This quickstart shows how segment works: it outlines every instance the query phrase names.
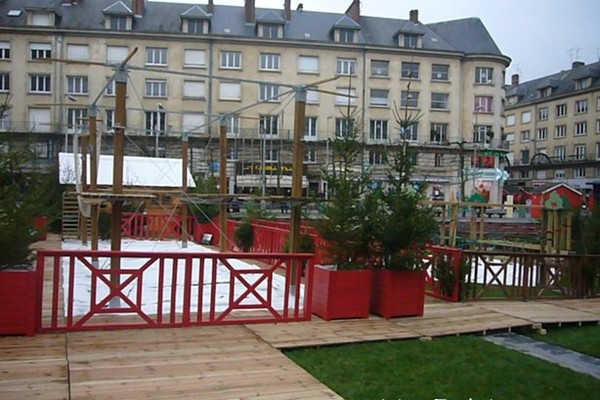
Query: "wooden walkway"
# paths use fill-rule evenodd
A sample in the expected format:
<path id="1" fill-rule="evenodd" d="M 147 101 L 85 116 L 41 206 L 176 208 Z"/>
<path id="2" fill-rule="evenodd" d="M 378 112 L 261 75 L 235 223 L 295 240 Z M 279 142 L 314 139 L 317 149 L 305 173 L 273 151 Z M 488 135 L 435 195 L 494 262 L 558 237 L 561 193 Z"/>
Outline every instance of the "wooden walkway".
<path id="1" fill-rule="evenodd" d="M 424 317 L 387 320 L 373 316 L 368 319 L 325 322 L 314 316 L 311 322 L 209 327 L 80 332 L 61 334 L 45 334 L 32 337 L 0 337 L 0 399 L 142 399 L 203 399 L 207 400 L 258 399 L 342 399 L 338 395 L 286 358 L 279 349 L 372 341 L 425 338 L 464 334 L 484 334 L 494 331 L 505 331 L 520 327 L 540 327 L 544 324 L 600 323 L 600 298 L 594 299 L 523 302 L 519 301 L 503 301 L 463 303 L 447 303 L 435 301 L 426 304 Z"/>

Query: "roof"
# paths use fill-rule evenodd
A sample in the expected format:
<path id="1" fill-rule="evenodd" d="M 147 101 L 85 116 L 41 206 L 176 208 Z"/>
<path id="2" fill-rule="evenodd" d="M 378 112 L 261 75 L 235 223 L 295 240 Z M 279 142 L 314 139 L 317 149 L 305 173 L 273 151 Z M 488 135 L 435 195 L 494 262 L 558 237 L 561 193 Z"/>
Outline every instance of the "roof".
<path id="1" fill-rule="evenodd" d="M 285 21 L 283 9 L 256 8 L 257 21 L 262 22 L 272 21 L 285 24 L 285 38 L 299 41 L 332 43 L 331 28 L 338 27 L 360 29 L 360 36 L 357 45 L 384 46 L 398 48 L 398 44 L 394 37 L 400 32 L 415 33 L 423 36 L 423 50 L 443 51 L 504 57 L 508 63 L 509 59 L 502 54 L 481 21 L 477 17 L 429 24 L 415 23 L 408 20 L 365 16 L 361 16 L 359 25 L 343 12 L 337 13 L 319 12 L 303 10 L 291 10 L 291 20 Z M 146 1 L 144 16 L 134 19 L 132 31 L 136 32 L 164 34 L 181 34 L 181 17 L 188 17 L 190 13 L 200 16 L 211 16 L 211 34 L 239 37 L 256 37 L 255 25 L 245 23 L 244 7 L 214 5 L 213 13 L 208 13 L 207 5 L 203 4 L 192 6 L 188 3 L 168 3 L 157 1 Z M 2 0 L 0 4 L 0 27 L 25 27 L 27 22 L 25 12 L 19 17 L 7 17 L 8 11 L 13 9 L 38 8 L 52 9 L 60 16 L 56 28 L 62 30 L 72 30 L 76 29 L 106 31 L 103 10 L 112 13 L 119 11 L 132 10 L 132 0 L 84 0 L 70 6 L 62 6 L 62 0 Z"/>
<path id="2" fill-rule="evenodd" d="M 583 194 L 579 191 L 564 183 L 554 184 L 555 183 L 551 183 L 549 184 L 544 185 L 536 187 L 535 187 L 529 190 L 529 193 L 534 194 L 543 194 L 551 192 L 559 188 L 559 187 L 563 187 L 579 195 Z"/>
<path id="3" fill-rule="evenodd" d="M 123 181 L 123 186 L 130 186 L 152 188 L 182 188 L 182 159 L 124 156 Z M 59 184 L 75 184 L 75 155 L 72 153 L 61 153 L 59 155 Z M 113 180 L 113 155 L 100 155 L 97 184 L 101 186 L 112 186 Z M 188 168 L 187 175 L 187 186 L 191 188 L 196 186 L 190 171 Z M 88 172 L 87 182 L 90 182 L 89 169 Z M 77 155 L 79 160 L 81 160 L 81 155 Z"/>
<path id="4" fill-rule="evenodd" d="M 511 105 L 507 105 L 507 109 L 513 108 L 525 104 L 542 100 L 546 101 L 576 92 L 575 87 L 577 80 L 591 78 L 591 84 L 588 90 L 596 90 L 600 88 L 600 61 L 598 62 L 581 66 L 568 70 L 561 71 L 556 73 L 529 81 L 520 83 L 517 85 L 512 85 L 507 88 L 506 95 L 507 98 L 518 97 L 518 101 Z M 541 99 L 539 95 L 539 90 L 545 89 L 551 87 L 553 92 L 548 96 Z"/>

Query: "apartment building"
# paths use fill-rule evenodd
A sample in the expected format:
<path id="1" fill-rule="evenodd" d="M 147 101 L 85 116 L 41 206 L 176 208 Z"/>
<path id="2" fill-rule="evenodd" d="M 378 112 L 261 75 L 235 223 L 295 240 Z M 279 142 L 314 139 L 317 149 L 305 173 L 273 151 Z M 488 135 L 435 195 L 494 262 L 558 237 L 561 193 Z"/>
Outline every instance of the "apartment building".
<path id="1" fill-rule="evenodd" d="M 506 122 L 505 134 L 511 150 L 510 183 L 521 186 L 530 187 L 551 183 L 564 182 L 579 190 L 590 190 L 589 182 L 600 179 L 600 62 L 586 65 L 581 62 L 574 62 L 571 69 L 530 81 L 521 83 L 517 74 L 512 76 L 511 86 L 507 88 Z"/>
<path id="2" fill-rule="evenodd" d="M 476 188 L 489 187 L 492 198 L 498 198 L 503 155 L 500 148 L 503 128 L 504 75 L 510 59 L 501 53 L 479 18 L 423 24 L 416 9 L 403 20 L 360 15 L 360 0 L 350 0 L 346 12 L 328 13 L 304 9 L 303 5 L 286 0 L 282 9 L 257 8 L 254 0 L 240 0 L 240 6 L 221 6 L 211 0 L 202 5 L 125 0 L 1 0 L 0 9 L 0 91 L 8 96 L 13 107 L 0 123 L 0 144 L 5 150 L 24 142 L 34 147 L 41 161 L 54 165 L 59 151 L 72 151 L 73 136 L 86 132 L 91 104 L 97 107 L 104 154 L 111 154 L 115 103 L 114 66 L 138 48 L 128 63 L 126 154 L 179 158 L 183 134 L 189 138 L 192 170 L 204 177 L 218 172 L 218 120 L 226 122 L 228 133 L 228 171 L 230 191 L 261 190 L 280 193 L 290 187 L 294 117 L 294 98 L 289 85 L 302 85 L 335 77 L 339 79 L 319 85 L 321 92 L 309 89 L 306 101 L 304 186 L 316 194 L 325 192 L 322 171 L 332 161 L 328 142 L 350 126 L 358 129 L 365 144 L 361 167 L 373 169 L 374 179 L 385 180 L 385 149 L 407 143 L 418 150 L 416 182 L 428 182 L 432 190 L 458 199 L 463 186 L 466 196 Z M 393 115 L 418 117 L 418 122 L 403 131 Z"/>

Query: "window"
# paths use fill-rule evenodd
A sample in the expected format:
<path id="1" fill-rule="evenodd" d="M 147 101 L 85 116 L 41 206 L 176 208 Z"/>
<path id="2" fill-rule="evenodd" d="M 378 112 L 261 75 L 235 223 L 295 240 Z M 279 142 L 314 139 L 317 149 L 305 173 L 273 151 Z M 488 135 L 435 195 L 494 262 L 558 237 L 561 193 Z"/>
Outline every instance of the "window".
<path id="1" fill-rule="evenodd" d="M 432 123 L 431 125 L 430 140 L 431 142 L 440 144 L 447 142 L 448 132 L 448 123 Z"/>
<path id="2" fill-rule="evenodd" d="M 587 134 L 587 121 L 581 121 L 583 122 L 579 122 L 575 123 L 575 127 L 574 132 L 575 135 L 583 135 Z"/>
<path id="3" fill-rule="evenodd" d="M 538 97 L 541 98 L 546 98 L 551 96 L 552 94 L 552 87 L 548 86 L 550 87 L 541 88 L 543 89 L 538 90 Z"/>
<path id="4" fill-rule="evenodd" d="M 205 122 L 205 114 L 198 112 L 194 113 L 188 112 L 183 113 L 182 125 L 183 131 L 189 133 L 202 133 L 206 130 L 204 128 Z"/>
<path id="5" fill-rule="evenodd" d="M 67 58 L 71 60 L 89 60 L 90 58 L 89 49 L 89 45 L 67 44 Z"/>
<path id="6" fill-rule="evenodd" d="M 305 117 L 305 126 L 304 139 L 307 140 L 315 140 L 317 137 L 317 117 Z"/>
<path id="7" fill-rule="evenodd" d="M 514 114 L 513 114 L 506 116 L 506 125 L 509 126 L 514 126 L 516 122 L 516 118 Z"/>
<path id="8" fill-rule="evenodd" d="M 51 49 L 51 44 L 43 43 L 30 43 L 30 59 L 34 60 L 39 59 L 51 58 L 52 54 Z"/>
<path id="9" fill-rule="evenodd" d="M 37 26 L 49 26 L 51 25 L 51 21 L 49 12 L 45 11 L 33 11 L 32 14 L 32 25 Z"/>
<path id="10" fill-rule="evenodd" d="M 356 59 L 338 58 L 337 61 L 337 68 L 336 70 L 338 75 L 352 75 L 356 74 Z"/>
<path id="11" fill-rule="evenodd" d="M 354 120 L 346 118 L 336 118 L 335 133 L 337 138 L 341 138 L 350 137 L 354 135 Z"/>
<path id="12" fill-rule="evenodd" d="M 547 140 L 547 135 L 548 131 L 546 127 L 537 129 L 537 140 Z"/>
<path id="13" fill-rule="evenodd" d="M 110 22 L 109 20 L 111 30 L 124 31 L 128 29 L 127 26 L 127 16 L 112 15 L 111 17 L 110 15 Z"/>
<path id="14" fill-rule="evenodd" d="M 356 105 L 356 88 L 351 88 L 344 87 L 340 88 L 336 88 L 336 93 L 338 93 L 335 99 L 335 105 L 349 105 L 353 106 Z"/>
<path id="15" fill-rule="evenodd" d="M 319 74 L 319 58 L 316 56 L 305 56 L 301 55 L 298 59 L 298 73 Z"/>
<path id="16" fill-rule="evenodd" d="M 319 102 L 319 92 L 312 90 L 307 90 L 306 95 L 306 103 L 309 104 L 318 104 Z"/>
<path id="17" fill-rule="evenodd" d="M 485 67 L 476 67 L 475 70 L 475 83 L 478 84 L 493 84 L 493 68 Z"/>
<path id="18" fill-rule="evenodd" d="M 575 145 L 575 159 L 578 160 L 585 160 L 586 158 L 586 146 L 585 144 Z"/>
<path id="19" fill-rule="evenodd" d="M 113 64 L 120 63 L 127 58 L 129 52 L 128 47 L 114 46 L 107 46 L 107 60 L 106 60 L 108 64 Z"/>
<path id="20" fill-rule="evenodd" d="M 567 131 L 566 129 L 566 125 L 557 125 L 555 128 L 555 138 L 564 138 L 568 135 L 566 135 Z"/>
<path id="21" fill-rule="evenodd" d="M 560 104 L 556 106 L 556 117 L 563 117 L 567 115 L 567 104 Z"/>
<path id="22" fill-rule="evenodd" d="M 261 37 L 266 38 L 278 38 L 279 36 L 279 27 L 281 27 L 277 24 L 268 24 L 265 23 L 261 24 L 261 28 L 262 33 Z"/>
<path id="23" fill-rule="evenodd" d="M 575 168 L 574 171 L 574 178 L 585 178 L 586 176 L 586 168 L 582 167 L 578 168 Z"/>
<path id="24" fill-rule="evenodd" d="M 183 86 L 183 94 L 184 98 L 205 98 L 205 81 L 184 81 Z"/>
<path id="25" fill-rule="evenodd" d="M 600 97 L 598 97 L 597 100 L 597 105 L 596 110 L 599 111 L 600 111 Z"/>
<path id="26" fill-rule="evenodd" d="M 146 65 L 156 65 L 167 66 L 167 48 L 154 48 L 150 47 L 146 49 Z"/>
<path id="27" fill-rule="evenodd" d="M 307 149 L 305 153 L 304 162 L 310 164 L 315 164 L 317 161 L 317 150 L 315 149 Z"/>
<path id="28" fill-rule="evenodd" d="M 67 93 L 70 94 L 84 95 L 88 94 L 88 76 L 67 76 Z"/>
<path id="29" fill-rule="evenodd" d="M 419 43 L 420 35 L 403 33 L 405 34 L 401 35 L 403 36 L 403 47 L 415 48 L 419 47 Z"/>
<path id="30" fill-rule="evenodd" d="M 10 42 L 2 41 L 0 41 L 0 60 L 9 60 L 11 57 Z"/>
<path id="31" fill-rule="evenodd" d="M 30 150 L 34 153 L 37 158 L 41 158 L 46 159 L 50 158 L 53 153 L 54 146 L 53 146 L 51 141 L 44 141 L 42 142 L 35 142 L 30 145 Z"/>
<path id="32" fill-rule="evenodd" d="M 488 142 L 488 135 L 492 130 L 492 126 L 490 125 L 476 125 L 474 128 L 473 138 L 473 142 L 476 143 L 484 143 Z"/>
<path id="33" fill-rule="evenodd" d="M 242 88 L 241 83 L 235 82 L 220 82 L 219 89 L 219 100 L 241 100 L 241 92 Z"/>
<path id="34" fill-rule="evenodd" d="M 9 130 L 10 126 L 10 112 L 6 111 L 0 120 L 0 132 L 5 132 Z M 0 155 L 3 151 L 2 150 L 2 146 L 0 144 Z"/>
<path id="35" fill-rule="evenodd" d="M 596 133 L 600 133 L 600 119 L 597 119 L 596 122 Z"/>
<path id="36" fill-rule="evenodd" d="M 354 43 L 355 30 L 351 29 L 338 29 L 339 38 L 339 42 L 342 43 Z"/>
<path id="37" fill-rule="evenodd" d="M 385 155 L 383 152 L 379 151 L 369 151 L 369 165 L 381 165 L 385 164 Z"/>
<path id="38" fill-rule="evenodd" d="M 49 108 L 29 108 L 29 131 L 34 132 L 51 132 L 51 113 Z"/>
<path id="39" fill-rule="evenodd" d="M 51 75 L 43 75 L 31 74 L 29 77 L 29 92 L 34 93 L 51 93 Z"/>
<path id="40" fill-rule="evenodd" d="M 105 111 L 105 127 L 107 131 L 111 130 L 114 128 L 115 124 L 115 110 L 113 109 L 108 109 L 106 110 Z"/>
<path id="41" fill-rule="evenodd" d="M 241 69 L 242 56 L 240 52 L 236 52 L 222 51 L 220 54 L 220 67 L 227 69 Z"/>
<path id="42" fill-rule="evenodd" d="M 521 141 L 522 143 L 529 142 L 530 140 L 530 131 L 528 130 L 521 132 Z"/>
<path id="43" fill-rule="evenodd" d="M 521 165 L 525 165 L 530 163 L 530 153 L 529 149 L 525 149 L 520 151 L 521 157 Z"/>
<path id="44" fill-rule="evenodd" d="M 370 122 L 369 139 L 373 141 L 387 141 L 388 137 L 388 120 L 375 120 L 371 119 Z"/>
<path id="45" fill-rule="evenodd" d="M 370 105 L 373 106 L 379 106 L 386 107 L 389 105 L 388 96 L 388 90 L 378 89 L 371 89 L 370 92 Z"/>
<path id="46" fill-rule="evenodd" d="M 529 171 L 527 170 L 523 171 L 521 171 L 520 174 L 520 178 L 523 179 L 528 179 L 529 177 Z"/>
<path id="47" fill-rule="evenodd" d="M 493 96 L 475 96 L 474 112 L 479 113 L 493 113 Z"/>
<path id="48" fill-rule="evenodd" d="M 404 128 L 404 132 L 400 131 L 400 136 L 402 140 L 413 141 L 417 141 L 418 139 L 418 122 L 415 123 Z"/>
<path id="49" fill-rule="evenodd" d="M 548 118 L 548 108 L 544 107 L 546 108 L 542 108 L 538 109 L 538 120 L 547 120 Z"/>
<path id="50" fill-rule="evenodd" d="M 575 113 L 578 114 L 587 113 L 588 109 L 588 104 L 587 99 L 583 99 L 585 100 L 580 100 L 575 102 Z"/>
<path id="51" fill-rule="evenodd" d="M 279 93 L 279 86 L 272 84 L 260 84 L 259 96 L 259 100 L 263 101 L 276 102 L 280 102 Z"/>
<path id="52" fill-rule="evenodd" d="M 531 121 L 531 113 L 530 111 L 526 111 L 521 114 L 521 123 L 525 124 L 526 123 L 530 123 Z"/>
<path id="53" fill-rule="evenodd" d="M 561 169 L 559 170 L 555 170 L 555 171 L 554 175 L 555 179 L 564 179 L 565 177 L 565 170 Z"/>
<path id="54" fill-rule="evenodd" d="M 280 55 L 278 54 L 260 53 L 260 70 L 275 71 L 280 71 Z"/>
<path id="55" fill-rule="evenodd" d="M 579 79 L 575 81 L 575 90 L 580 90 L 588 88 L 591 86 L 592 79 L 588 77 L 587 78 Z"/>
<path id="56" fill-rule="evenodd" d="M 401 76 L 402 78 L 413 79 L 419 79 L 419 63 L 407 62 L 402 62 Z"/>
<path id="57" fill-rule="evenodd" d="M 10 90 L 10 73 L 6 72 L 7 73 L 2 72 L 4 73 L 0 73 L 0 92 L 9 92 Z"/>
<path id="58" fill-rule="evenodd" d="M 188 18 L 187 21 L 187 33 L 198 34 L 202 34 L 204 31 L 204 21 L 200 19 L 196 19 Z"/>
<path id="59" fill-rule="evenodd" d="M 67 132 L 70 133 L 82 132 L 87 125 L 87 109 L 83 108 L 67 108 Z"/>
<path id="60" fill-rule="evenodd" d="M 389 61 L 385 60 L 371 60 L 370 64 L 371 76 L 376 77 L 388 77 L 389 75 Z"/>
<path id="61" fill-rule="evenodd" d="M 149 97 L 159 97 L 163 98 L 167 97 L 167 81 L 163 79 L 146 79 L 145 86 L 145 95 Z"/>
<path id="62" fill-rule="evenodd" d="M 279 161 L 279 151 L 276 149 L 271 149 L 266 149 L 265 154 L 265 161 L 268 162 L 275 162 Z"/>
<path id="63" fill-rule="evenodd" d="M 236 137 L 240 135 L 241 121 L 239 115 L 225 115 L 227 116 L 223 116 L 223 121 L 225 124 L 227 128 L 227 135 L 231 137 Z"/>
<path id="64" fill-rule="evenodd" d="M 401 94 L 401 107 L 413 108 L 417 108 L 418 106 L 419 92 L 411 91 L 402 91 Z"/>
<path id="65" fill-rule="evenodd" d="M 431 108 L 434 109 L 438 109 L 445 110 L 449 109 L 449 94 L 441 93 L 432 93 L 431 96 Z"/>
<path id="66" fill-rule="evenodd" d="M 195 68 L 206 68 L 206 51 L 202 50 L 186 49 L 184 52 L 184 67 Z"/>
<path id="67" fill-rule="evenodd" d="M 145 111 L 145 129 L 147 135 L 156 136 L 164 136 L 166 132 L 166 113 L 161 111 Z"/>
<path id="68" fill-rule="evenodd" d="M 265 135 L 278 136 L 278 125 L 279 117 L 274 115 L 260 115 L 259 120 L 259 132 L 261 135 Z"/>
<path id="69" fill-rule="evenodd" d="M 566 149 L 564 146 L 554 147 L 554 157 L 556 161 L 562 162 L 566 160 Z"/>
<path id="70" fill-rule="evenodd" d="M 597 143 L 596 146 L 596 160 L 600 160 L 600 143 Z"/>
<path id="71" fill-rule="evenodd" d="M 115 96 L 116 94 L 116 83 L 114 79 L 110 82 L 106 88 L 106 95 L 109 96 Z M 111 79 L 111 77 L 106 77 L 106 79 L 107 81 Z"/>
<path id="72" fill-rule="evenodd" d="M 434 158 L 434 166 L 437 167 L 443 167 L 443 154 L 439 153 L 435 153 Z"/>
<path id="73" fill-rule="evenodd" d="M 432 80 L 443 81 L 448 81 L 449 79 L 449 65 L 441 64 L 432 64 L 432 73 L 431 78 Z"/>
<path id="74" fill-rule="evenodd" d="M 228 147 L 227 151 L 226 158 L 228 161 L 237 161 L 239 158 L 239 153 L 238 148 L 234 147 Z"/>

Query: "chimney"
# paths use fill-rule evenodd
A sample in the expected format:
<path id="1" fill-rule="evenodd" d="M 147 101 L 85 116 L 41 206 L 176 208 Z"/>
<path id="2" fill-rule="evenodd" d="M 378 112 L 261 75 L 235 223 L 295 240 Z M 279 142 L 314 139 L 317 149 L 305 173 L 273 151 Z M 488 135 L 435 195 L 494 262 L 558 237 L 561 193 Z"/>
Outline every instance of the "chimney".
<path id="1" fill-rule="evenodd" d="M 519 85 L 519 74 L 513 74 L 511 77 L 511 86 L 515 86 Z"/>
<path id="2" fill-rule="evenodd" d="M 303 4 L 301 3 L 299 3 L 297 7 L 297 11 L 303 11 Z"/>
<path id="3" fill-rule="evenodd" d="M 418 10 L 414 9 L 415 10 L 410 10 L 409 19 L 410 21 L 414 23 L 418 23 L 419 21 L 419 14 Z"/>
<path id="4" fill-rule="evenodd" d="M 285 19 L 288 21 L 292 20 L 291 19 L 291 0 L 284 0 L 284 9 Z"/>
<path id="5" fill-rule="evenodd" d="M 248 23 L 254 23 L 255 21 L 255 14 L 256 10 L 255 5 L 255 0 L 245 0 L 245 22 Z"/>
<path id="6" fill-rule="evenodd" d="M 348 8 L 345 13 L 346 14 L 355 21 L 355 22 L 360 23 L 360 0 L 353 0 L 351 4 Z"/>
<path id="7" fill-rule="evenodd" d="M 585 63 L 580 61 L 574 61 L 572 64 L 572 69 L 575 69 L 585 66 Z"/>
<path id="8" fill-rule="evenodd" d="M 144 15 L 145 9 L 145 0 L 133 0 L 133 12 L 136 17 L 141 17 Z"/>
<path id="9" fill-rule="evenodd" d="M 213 14 L 214 10 L 214 4 L 213 0 L 209 0 L 208 3 L 207 10 L 209 14 Z"/>

